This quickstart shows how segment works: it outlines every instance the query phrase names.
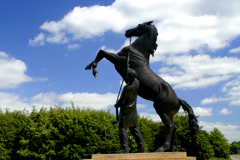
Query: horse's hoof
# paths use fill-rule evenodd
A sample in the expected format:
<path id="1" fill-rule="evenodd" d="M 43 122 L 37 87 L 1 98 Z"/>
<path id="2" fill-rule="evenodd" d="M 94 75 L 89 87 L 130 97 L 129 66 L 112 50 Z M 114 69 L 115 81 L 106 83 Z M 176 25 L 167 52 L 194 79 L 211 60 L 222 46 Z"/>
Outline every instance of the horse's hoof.
<path id="1" fill-rule="evenodd" d="M 155 152 L 164 152 L 164 151 L 163 147 L 159 147 Z"/>
<path id="2" fill-rule="evenodd" d="M 86 66 L 85 70 L 90 70 L 91 68 L 91 64 L 90 64 Z"/>
<path id="3" fill-rule="evenodd" d="M 93 70 L 93 74 L 96 79 L 97 77 L 97 73 L 98 73 L 94 68 Z"/>

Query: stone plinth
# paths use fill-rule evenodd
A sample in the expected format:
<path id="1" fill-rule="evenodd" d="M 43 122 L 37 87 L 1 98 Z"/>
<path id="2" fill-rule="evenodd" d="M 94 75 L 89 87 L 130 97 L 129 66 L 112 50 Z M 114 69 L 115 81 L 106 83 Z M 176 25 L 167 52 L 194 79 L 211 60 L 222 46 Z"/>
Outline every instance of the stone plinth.
<path id="1" fill-rule="evenodd" d="M 186 152 L 164 152 L 162 153 L 138 153 L 120 154 L 93 154 L 92 156 L 92 160 L 127 160 L 162 160 L 196 160 L 196 157 L 187 157 L 187 156 Z"/>

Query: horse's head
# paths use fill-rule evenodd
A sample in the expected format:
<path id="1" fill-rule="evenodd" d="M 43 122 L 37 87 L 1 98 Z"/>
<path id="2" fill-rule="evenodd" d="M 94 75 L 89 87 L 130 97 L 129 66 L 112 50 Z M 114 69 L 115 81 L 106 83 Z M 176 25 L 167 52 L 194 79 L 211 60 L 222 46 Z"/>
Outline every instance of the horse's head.
<path id="1" fill-rule="evenodd" d="M 140 24 L 137 26 L 131 29 L 126 30 L 125 36 L 128 38 L 134 36 L 139 37 L 146 32 L 146 26 L 148 25 L 152 25 L 150 24 L 154 21 L 151 21 L 147 22 Z"/>
<path id="2" fill-rule="evenodd" d="M 140 44 L 136 46 L 140 47 L 140 46 L 142 47 L 137 49 L 142 52 L 144 54 L 150 54 L 146 56 L 149 56 L 151 54 L 153 57 L 154 53 L 154 52 L 157 48 L 156 39 L 157 41 L 157 35 L 158 35 L 156 27 L 150 24 L 154 21 L 150 21 L 148 22 L 147 22 L 140 24 L 132 29 L 126 30 L 125 36 L 128 38 L 133 36 L 137 37 L 141 37 L 141 36 L 146 34 L 148 38 L 139 38 L 139 42 L 137 39 L 135 42 Z"/>

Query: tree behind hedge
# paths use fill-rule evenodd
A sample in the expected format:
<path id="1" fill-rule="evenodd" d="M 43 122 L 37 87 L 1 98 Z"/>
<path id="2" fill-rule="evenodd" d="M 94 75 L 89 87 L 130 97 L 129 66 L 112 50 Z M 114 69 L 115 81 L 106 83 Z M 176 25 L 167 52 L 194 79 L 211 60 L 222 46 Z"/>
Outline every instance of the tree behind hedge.
<path id="1" fill-rule="evenodd" d="M 200 160 L 204 160 L 212 158 L 215 156 L 213 145 L 211 144 L 208 137 L 210 135 L 204 130 L 202 130 L 200 129 L 196 136 L 196 137 L 192 138 L 195 140 L 193 140 L 194 144 L 192 144 L 193 148 L 197 153 L 196 154 L 197 159 Z"/>
<path id="2" fill-rule="evenodd" d="M 200 128 L 198 133 L 196 135 L 192 135 L 189 128 L 188 118 L 188 114 L 185 112 L 180 113 L 176 114 L 173 120 L 177 127 L 177 138 L 176 142 L 177 146 L 175 144 L 174 151 L 186 151 L 188 156 L 193 156 L 197 157 L 198 160 L 203 160 L 211 158 L 214 156 L 214 151 L 210 142 L 208 138 L 208 133 Z"/>
<path id="3" fill-rule="evenodd" d="M 222 158 L 230 158 L 230 148 L 228 144 L 228 141 L 220 131 L 216 128 L 214 128 L 213 131 L 211 131 L 208 138 L 209 138 L 210 142 L 212 145 L 215 153 L 215 157 Z"/>
<path id="4" fill-rule="evenodd" d="M 238 152 L 239 149 L 240 151 L 240 141 L 236 142 L 238 141 L 235 141 L 233 142 L 229 145 L 231 154 L 237 154 Z"/>

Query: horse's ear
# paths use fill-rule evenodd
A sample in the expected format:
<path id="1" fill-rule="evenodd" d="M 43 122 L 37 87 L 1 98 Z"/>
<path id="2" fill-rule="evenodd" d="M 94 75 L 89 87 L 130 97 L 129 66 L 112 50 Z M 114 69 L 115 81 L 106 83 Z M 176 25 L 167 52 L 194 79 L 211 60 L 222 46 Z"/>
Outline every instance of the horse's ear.
<path id="1" fill-rule="evenodd" d="M 148 25 L 152 25 L 150 24 L 154 21 L 150 21 L 145 23 Z"/>

